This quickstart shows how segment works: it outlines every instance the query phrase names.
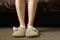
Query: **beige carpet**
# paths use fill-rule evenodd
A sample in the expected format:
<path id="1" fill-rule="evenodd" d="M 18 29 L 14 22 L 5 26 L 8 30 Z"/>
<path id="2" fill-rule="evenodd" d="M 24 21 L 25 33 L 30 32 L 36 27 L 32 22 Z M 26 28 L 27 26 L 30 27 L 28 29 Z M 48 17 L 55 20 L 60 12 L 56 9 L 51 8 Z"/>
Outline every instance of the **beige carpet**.
<path id="1" fill-rule="evenodd" d="M 13 35 L 11 35 L 13 31 L 12 32 L 12 28 L 0 28 L 0 40 L 60 40 L 60 28 L 38 28 L 40 32 L 40 36 L 38 37 L 31 38 L 23 37 L 18 38 L 14 37 L 11 36 Z"/>

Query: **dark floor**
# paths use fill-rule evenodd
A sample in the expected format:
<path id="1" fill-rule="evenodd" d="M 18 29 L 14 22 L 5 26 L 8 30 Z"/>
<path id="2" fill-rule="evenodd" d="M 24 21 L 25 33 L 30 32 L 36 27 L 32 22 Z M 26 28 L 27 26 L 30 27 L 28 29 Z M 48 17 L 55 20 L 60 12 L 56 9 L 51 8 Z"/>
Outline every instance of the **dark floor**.
<path id="1" fill-rule="evenodd" d="M 38 37 L 32 38 L 22 37 L 20 38 L 12 37 L 12 35 L 11 35 L 13 31 L 12 32 L 12 28 L 0 28 L 0 40 L 60 40 L 60 28 L 36 28 L 39 29 L 40 33 L 40 36 Z"/>

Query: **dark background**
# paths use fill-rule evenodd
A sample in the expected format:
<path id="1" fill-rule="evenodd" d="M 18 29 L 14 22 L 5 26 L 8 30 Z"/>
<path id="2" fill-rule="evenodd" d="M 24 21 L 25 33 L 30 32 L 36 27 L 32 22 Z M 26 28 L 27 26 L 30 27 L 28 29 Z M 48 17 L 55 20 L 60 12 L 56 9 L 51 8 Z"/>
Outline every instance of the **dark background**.
<path id="1" fill-rule="evenodd" d="M 60 12 L 52 12 L 42 13 L 38 13 L 37 11 L 34 22 L 34 26 L 46 26 L 44 27 L 51 26 L 60 26 Z M 18 20 L 17 13 L 15 12 L 10 12 L 4 13 L 5 12 L 1 13 L 0 14 L 0 26 L 6 27 L 13 26 L 19 26 L 19 21 Z M 26 18 L 25 20 L 27 25 L 27 18 L 28 20 L 27 16 L 27 12 L 26 15 L 25 19 Z"/>
<path id="2" fill-rule="evenodd" d="M 35 27 L 39 26 L 44 27 L 56 27 L 54 26 L 59 27 L 60 25 L 60 4 L 57 4 L 59 5 L 52 3 L 54 4 L 49 3 L 51 4 L 47 3 L 43 3 L 45 2 L 41 3 L 39 2 L 37 6 L 36 17 L 35 15 L 34 25 Z M 13 5 L 14 9 L 9 8 L 11 9 L 9 9 L 3 5 L 4 6 L 0 6 L 0 26 L 3 27 L 11 27 L 15 26 L 18 27 L 19 26 L 19 22 L 16 11 L 15 7 Z M 27 16 L 28 18 L 27 14 L 28 16 L 27 6 L 26 4 L 26 14 L 25 19 L 26 17 L 25 22 L 27 25 L 28 20 Z"/>

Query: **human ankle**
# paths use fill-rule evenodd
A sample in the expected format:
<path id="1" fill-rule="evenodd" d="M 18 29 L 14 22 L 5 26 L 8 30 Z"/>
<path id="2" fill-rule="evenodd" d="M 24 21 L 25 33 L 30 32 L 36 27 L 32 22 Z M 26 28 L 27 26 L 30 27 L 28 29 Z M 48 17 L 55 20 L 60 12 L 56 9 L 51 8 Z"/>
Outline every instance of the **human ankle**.
<path id="1" fill-rule="evenodd" d="M 33 25 L 27 25 L 27 28 L 33 28 Z"/>
<path id="2" fill-rule="evenodd" d="M 33 26 L 33 24 L 27 24 L 27 26 Z"/>
<path id="3" fill-rule="evenodd" d="M 20 27 L 24 27 L 25 29 L 25 25 L 20 25 Z"/>

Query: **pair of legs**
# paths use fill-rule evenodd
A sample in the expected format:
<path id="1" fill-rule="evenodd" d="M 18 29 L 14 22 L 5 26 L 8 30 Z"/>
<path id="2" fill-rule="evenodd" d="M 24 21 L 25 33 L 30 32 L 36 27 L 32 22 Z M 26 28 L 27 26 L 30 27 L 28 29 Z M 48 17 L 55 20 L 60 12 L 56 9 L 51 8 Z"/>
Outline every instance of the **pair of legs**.
<path id="1" fill-rule="evenodd" d="M 16 0 L 15 2 L 17 13 L 19 19 L 20 25 L 26 26 L 25 25 L 25 21 L 24 23 L 25 15 L 25 0 Z M 37 0 L 28 0 L 28 26 L 33 26 L 33 23 L 36 12 L 35 14 L 36 11 L 37 5 Z"/>
<path id="2" fill-rule="evenodd" d="M 25 21 L 24 23 L 25 15 L 25 0 L 16 0 L 15 2 L 17 14 L 19 19 L 20 25 L 20 27 L 17 28 L 13 27 L 13 29 L 14 33 L 11 35 L 16 36 L 24 36 L 24 35 L 28 37 L 32 37 L 30 36 L 34 37 L 32 36 L 38 36 L 38 30 L 37 29 L 33 27 L 33 23 L 34 19 L 37 6 L 37 0 L 28 0 L 28 19 L 29 17 L 28 22 L 27 28 L 28 27 L 26 30 L 25 25 Z M 23 26 L 21 26 L 21 25 L 22 25 Z"/>

